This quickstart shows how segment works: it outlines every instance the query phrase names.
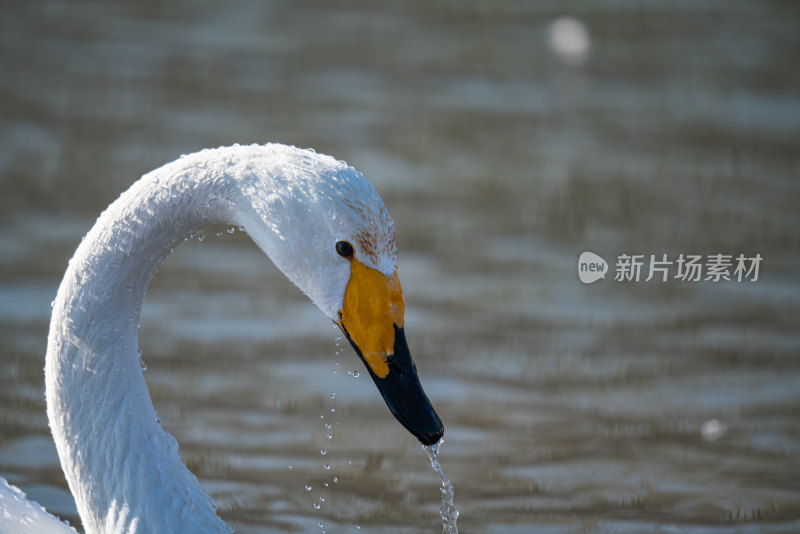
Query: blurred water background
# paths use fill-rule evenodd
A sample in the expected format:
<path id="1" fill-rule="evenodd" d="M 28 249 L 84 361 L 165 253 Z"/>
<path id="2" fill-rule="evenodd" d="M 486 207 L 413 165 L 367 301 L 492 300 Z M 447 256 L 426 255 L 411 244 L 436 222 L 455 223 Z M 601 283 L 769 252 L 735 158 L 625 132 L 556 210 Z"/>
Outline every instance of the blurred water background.
<path id="1" fill-rule="evenodd" d="M 70 256 L 99 213 L 141 174 L 200 147 L 273 141 L 318 149 L 350 162 L 375 184 L 395 218 L 407 312 L 406 331 L 424 386 L 447 427 L 440 460 L 455 487 L 461 533 L 686 532 L 798 532 L 800 524 L 800 4 L 791 2 L 536 2 L 508 1 L 376 2 L 34 0 L 2 3 L 0 28 L 0 473 L 57 514 L 79 523 L 48 432 L 43 395 L 43 362 L 51 301 Z M 145 301 L 140 330 L 148 383 L 163 425 L 179 439 L 182 456 L 219 504 L 220 515 L 239 532 L 417 533 L 440 530 L 438 480 L 420 446 L 389 414 L 357 358 L 325 319 L 240 232 L 214 228 L 180 248 L 159 271 Z M 578 281 L 577 257 L 588 249 L 612 263 L 622 254 L 762 255 L 758 281 L 616 282 L 612 276 L 588 286 Z"/>

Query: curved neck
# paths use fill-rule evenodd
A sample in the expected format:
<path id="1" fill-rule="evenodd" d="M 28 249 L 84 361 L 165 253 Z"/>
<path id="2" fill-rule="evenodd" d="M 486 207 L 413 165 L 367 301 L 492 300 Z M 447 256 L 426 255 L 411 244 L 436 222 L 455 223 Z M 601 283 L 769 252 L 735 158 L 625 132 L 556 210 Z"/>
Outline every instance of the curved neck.
<path id="1" fill-rule="evenodd" d="M 382 242 L 394 245 L 390 219 L 374 188 L 354 169 L 325 155 L 280 145 L 210 149 L 184 157 L 143 176 L 99 217 L 71 260 L 53 306 L 45 369 L 48 418 L 61 462 L 87 532 L 224 532 L 212 501 L 179 459 L 177 443 L 159 424 L 140 367 L 137 334 L 140 310 L 147 286 L 161 263 L 184 237 L 215 222 L 244 226 L 252 239 L 294 283 L 304 290 L 329 318 L 335 318 L 343 300 L 349 274 L 349 264 L 334 256 L 332 245 L 342 238 L 383 231 Z M 365 201 L 355 210 L 352 202 L 356 197 Z M 393 264 L 392 246 L 384 261 Z"/>
<path id="2" fill-rule="evenodd" d="M 234 205 L 233 176 L 216 168 L 203 171 L 187 161 L 185 165 L 173 164 L 144 176 L 101 215 L 72 258 L 54 304 L 45 367 L 48 416 L 61 462 L 87 532 L 226 532 L 225 524 L 217 517 L 213 502 L 199 486 L 195 477 L 180 461 L 176 440 L 159 425 L 140 367 L 137 331 L 141 306 L 148 283 L 175 245 L 190 233 L 218 221 L 239 224 L 237 213 L 247 213 L 247 207 Z"/>

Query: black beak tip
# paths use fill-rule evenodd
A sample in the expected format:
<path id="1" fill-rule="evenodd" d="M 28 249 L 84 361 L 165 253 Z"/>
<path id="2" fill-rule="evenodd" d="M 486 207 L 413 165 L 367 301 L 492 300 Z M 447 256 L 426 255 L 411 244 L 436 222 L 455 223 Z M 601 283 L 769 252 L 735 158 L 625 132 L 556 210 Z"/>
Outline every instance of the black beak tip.
<path id="1" fill-rule="evenodd" d="M 438 423 L 437 429 L 429 432 L 424 431 L 415 433 L 416 436 L 419 440 L 424 446 L 430 446 L 440 442 L 444 434 L 444 427 L 437 415 L 436 419 Z"/>
<path id="2" fill-rule="evenodd" d="M 420 388 L 414 390 L 416 395 L 410 396 L 406 394 L 400 396 L 402 402 L 398 402 L 394 395 L 398 391 L 382 381 L 378 386 L 390 410 L 400 423 L 425 446 L 433 445 L 439 442 L 444 434 L 444 426 L 441 420 Z"/>

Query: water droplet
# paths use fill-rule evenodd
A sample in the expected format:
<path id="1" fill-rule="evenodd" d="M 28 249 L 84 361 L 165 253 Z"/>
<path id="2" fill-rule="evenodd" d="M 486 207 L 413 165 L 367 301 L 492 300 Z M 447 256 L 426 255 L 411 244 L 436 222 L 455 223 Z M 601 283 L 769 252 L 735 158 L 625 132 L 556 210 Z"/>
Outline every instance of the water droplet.
<path id="1" fill-rule="evenodd" d="M 140 368 L 143 372 L 147 370 L 147 366 L 145 362 L 141 356 L 141 354 L 140 352 L 139 359 Z"/>
<path id="2" fill-rule="evenodd" d="M 321 506 L 318 502 L 316 502 L 313 504 L 313 508 L 316 510 L 319 510 Z"/>
<path id="3" fill-rule="evenodd" d="M 203 242 L 205 238 L 204 234 L 198 234 L 197 237 L 198 241 Z"/>
<path id="4" fill-rule="evenodd" d="M 233 234 L 235 232 L 235 228 L 231 226 L 232 227 L 227 228 L 227 233 L 229 234 Z"/>
<path id="5" fill-rule="evenodd" d="M 240 226 L 238 227 L 239 231 L 244 232 L 245 232 L 245 228 L 244 226 Z"/>
<path id="6" fill-rule="evenodd" d="M 333 483 L 338 483 L 338 477 L 334 477 L 333 479 Z"/>
<path id="7" fill-rule="evenodd" d="M 327 423 L 323 426 L 327 429 L 331 429 L 332 427 L 333 426 L 329 423 Z"/>
<path id="8" fill-rule="evenodd" d="M 156 414 L 155 421 L 157 424 L 161 424 L 161 420 L 160 419 Z"/>
<path id="9" fill-rule="evenodd" d="M 359 530 L 361 529 L 360 525 L 356 524 L 355 527 L 358 531 Z"/>
<path id="10" fill-rule="evenodd" d="M 307 484 L 306 486 L 305 484 L 305 489 L 306 491 L 310 491 L 312 490 L 312 486 Z"/>
<path id="11" fill-rule="evenodd" d="M 320 502 L 325 502 L 325 498 L 322 496 L 320 496 L 319 499 Z"/>
<path id="12" fill-rule="evenodd" d="M 330 408 L 330 412 L 333 413 L 335 412 L 335 408 Z"/>
<path id="13" fill-rule="evenodd" d="M 335 392 L 333 392 L 330 394 L 330 398 L 333 399 L 335 398 Z"/>
<path id="14" fill-rule="evenodd" d="M 354 370 L 352 374 L 352 375 L 354 378 L 358 378 L 360 375 L 359 371 L 355 370 Z"/>
<path id="15" fill-rule="evenodd" d="M 323 482 L 324 487 L 329 487 L 329 485 L 326 481 L 324 484 Z"/>
<path id="16" fill-rule="evenodd" d="M 216 235 L 217 237 L 221 237 L 223 236 L 223 232 L 222 231 L 218 231 L 217 233 L 216 231 Z"/>
<path id="17" fill-rule="evenodd" d="M 330 439 L 329 440 L 333 438 L 333 437 L 332 433 L 328 433 L 326 437 L 328 438 L 326 439 Z"/>
<path id="18" fill-rule="evenodd" d="M 321 449 L 320 452 L 320 454 L 324 456 L 327 452 L 326 449 Z"/>
<path id="19" fill-rule="evenodd" d="M 55 303 L 55 299 L 50 302 L 50 306 L 51 308 L 54 307 Z"/>
<path id="20" fill-rule="evenodd" d="M 717 419 L 712 419 L 705 422 L 701 427 L 701 436 L 707 441 L 714 441 L 724 436 L 727 432 L 727 425 Z"/>
<path id="21" fill-rule="evenodd" d="M 324 466 L 323 464 L 323 469 L 326 470 L 330 470 L 330 465 L 326 464 Z"/>
<path id="22" fill-rule="evenodd" d="M 293 469 L 293 466 L 292 465 L 288 465 L 288 469 L 291 469 L 289 470 Z"/>

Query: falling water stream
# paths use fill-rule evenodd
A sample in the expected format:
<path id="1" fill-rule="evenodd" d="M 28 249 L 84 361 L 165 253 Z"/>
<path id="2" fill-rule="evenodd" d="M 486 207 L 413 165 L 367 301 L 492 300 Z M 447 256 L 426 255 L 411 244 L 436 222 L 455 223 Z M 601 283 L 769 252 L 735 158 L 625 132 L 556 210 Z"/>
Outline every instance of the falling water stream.
<path id="1" fill-rule="evenodd" d="M 459 513 L 458 509 L 454 506 L 454 487 L 445 474 L 438 460 L 437 456 L 444 439 L 442 438 L 438 443 L 424 447 L 429 457 L 432 466 L 439 476 L 441 480 L 441 486 L 440 491 L 442 495 L 442 504 L 440 508 L 440 513 L 442 520 L 442 534 L 458 534 L 457 521 Z"/>

